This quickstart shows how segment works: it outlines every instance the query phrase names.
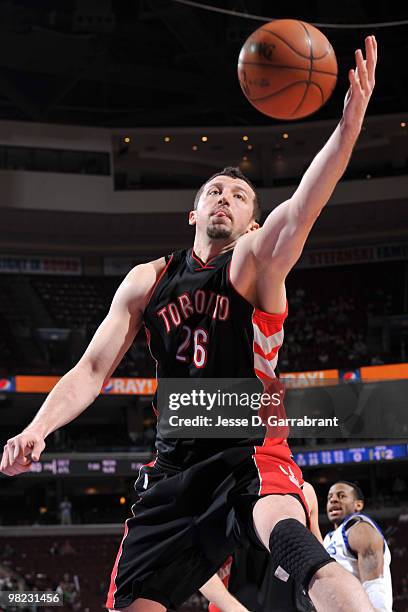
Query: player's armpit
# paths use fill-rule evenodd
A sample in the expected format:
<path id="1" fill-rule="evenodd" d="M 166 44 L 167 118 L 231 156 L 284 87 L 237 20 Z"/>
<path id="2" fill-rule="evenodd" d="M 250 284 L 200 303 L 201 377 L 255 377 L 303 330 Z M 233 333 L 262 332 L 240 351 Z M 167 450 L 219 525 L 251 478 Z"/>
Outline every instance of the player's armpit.
<path id="1" fill-rule="evenodd" d="M 236 290 L 254 306 L 266 312 L 275 314 L 284 312 L 286 305 L 285 278 L 301 255 L 306 239 L 315 219 L 306 219 L 306 215 L 299 213 L 295 204 L 292 200 L 287 200 L 272 211 L 266 220 L 263 227 L 240 238 L 235 248 L 231 263 L 230 275 L 231 281 Z"/>
<path id="2" fill-rule="evenodd" d="M 264 312 L 275 314 L 282 313 L 286 310 L 286 293 L 284 279 L 280 273 L 279 268 L 268 265 L 264 265 L 260 259 L 255 257 L 254 252 L 254 244 L 256 236 L 262 230 L 258 230 L 240 238 L 234 250 L 231 262 L 230 273 L 230 281 L 236 291 L 255 307 Z"/>
<path id="3" fill-rule="evenodd" d="M 363 582 L 375 579 L 381 576 L 383 572 L 384 562 L 384 542 L 382 537 L 373 526 L 365 522 L 359 522 L 352 526 L 347 534 L 350 547 L 357 555 L 360 580 L 363 584 Z"/>
<path id="4" fill-rule="evenodd" d="M 259 267 L 270 274 L 274 274 L 283 281 L 289 272 L 301 256 L 306 240 L 319 214 L 302 205 L 299 195 L 295 193 L 291 198 L 283 202 L 271 211 L 260 230 L 254 234 L 253 245 L 253 253 Z"/>

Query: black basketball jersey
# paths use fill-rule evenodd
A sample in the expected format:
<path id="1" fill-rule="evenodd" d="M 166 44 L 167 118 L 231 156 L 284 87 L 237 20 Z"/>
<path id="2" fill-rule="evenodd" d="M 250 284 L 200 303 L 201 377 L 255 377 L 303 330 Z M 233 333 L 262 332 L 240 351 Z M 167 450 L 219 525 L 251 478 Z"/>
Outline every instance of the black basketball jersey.
<path id="1" fill-rule="evenodd" d="M 269 315 L 258 310 L 237 293 L 230 281 L 229 272 L 233 249 L 217 256 L 204 264 L 191 249 L 178 251 L 166 257 L 166 265 L 153 290 L 144 314 L 144 324 L 151 353 L 156 362 L 158 386 L 161 378 L 254 378 L 273 379 L 277 358 L 277 353 L 283 338 L 283 321 L 286 315 Z M 198 439 L 190 440 L 170 440 L 161 436 L 159 424 L 156 439 L 159 463 L 179 469 L 197 460 L 205 448 L 208 455 L 209 440 Z M 237 445 L 237 439 L 223 440 L 224 446 Z M 213 442 L 217 448 L 221 444 L 219 440 Z"/>

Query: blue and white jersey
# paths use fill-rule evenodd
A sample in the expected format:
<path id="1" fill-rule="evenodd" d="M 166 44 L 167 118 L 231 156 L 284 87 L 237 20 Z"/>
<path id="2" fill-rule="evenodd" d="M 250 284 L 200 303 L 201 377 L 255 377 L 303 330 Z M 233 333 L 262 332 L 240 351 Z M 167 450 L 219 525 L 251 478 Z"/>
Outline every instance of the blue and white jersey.
<path id="1" fill-rule="evenodd" d="M 348 532 L 350 528 L 358 522 L 365 522 L 373 526 L 380 534 L 384 542 L 384 564 L 383 571 L 380 578 L 382 580 L 386 595 L 386 611 L 392 612 L 392 584 L 390 568 L 391 558 L 390 550 L 379 526 L 369 516 L 359 513 L 355 513 L 345 518 L 341 525 L 335 530 L 330 532 L 325 536 L 323 544 L 328 553 L 342 566 L 360 580 L 357 556 L 351 549 L 348 540 Z"/>

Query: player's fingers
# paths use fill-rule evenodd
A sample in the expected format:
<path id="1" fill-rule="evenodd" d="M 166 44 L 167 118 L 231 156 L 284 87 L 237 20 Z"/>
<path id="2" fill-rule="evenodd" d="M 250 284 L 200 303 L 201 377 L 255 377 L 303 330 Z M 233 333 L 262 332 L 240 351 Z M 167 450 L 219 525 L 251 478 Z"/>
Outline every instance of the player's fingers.
<path id="1" fill-rule="evenodd" d="M 348 93 L 348 97 L 350 97 L 352 94 L 354 89 L 357 88 L 358 84 L 358 83 L 355 70 L 351 69 L 349 71 L 349 75 L 350 89 Z"/>
<path id="2" fill-rule="evenodd" d="M 14 467 L 10 467 L 10 465 L 7 469 L 3 470 L 3 474 L 6 474 L 6 476 L 17 476 L 17 474 L 21 473 Z"/>
<path id="3" fill-rule="evenodd" d="M 23 455 L 19 455 L 16 459 L 16 464 L 25 466 L 26 465 L 32 462 L 30 458 Z"/>
<path id="4" fill-rule="evenodd" d="M 7 444 L 8 462 L 9 466 L 12 466 L 14 463 L 13 452 L 13 448 L 11 443 L 9 443 Z"/>
<path id="5" fill-rule="evenodd" d="M 367 58 L 366 63 L 366 67 L 370 83 L 374 84 L 374 79 L 376 60 L 376 56 L 374 46 L 374 37 L 368 37 L 366 40 L 366 56 Z"/>
<path id="6" fill-rule="evenodd" d="M 18 466 L 18 464 L 15 464 L 15 466 L 8 466 L 5 470 L 4 468 L 3 473 L 9 476 L 14 476 L 19 474 L 28 470 L 29 466 L 30 465 L 24 466 Z"/>
<path id="7" fill-rule="evenodd" d="M 45 447 L 45 443 L 42 441 L 39 441 L 35 442 L 31 452 L 31 456 L 33 461 L 39 461 L 41 454 Z"/>
<path id="8" fill-rule="evenodd" d="M 14 475 L 14 471 L 12 467 L 8 466 L 2 469 L 3 474 L 4 474 L 8 476 L 12 476 Z"/>
<path id="9" fill-rule="evenodd" d="M 377 41 L 375 36 L 372 36 L 374 52 L 375 52 L 375 60 L 377 63 L 377 50 L 378 46 L 377 45 Z"/>
<path id="10" fill-rule="evenodd" d="M 14 443 L 13 446 L 13 460 L 15 461 L 17 458 L 20 452 L 20 446 L 18 438 Z"/>
<path id="11" fill-rule="evenodd" d="M 7 468 L 6 460 L 7 462 L 6 446 L 4 446 L 2 457 L 0 465 L 0 470 L 2 471 Z"/>
<path id="12" fill-rule="evenodd" d="M 364 60 L 363 55 L 361 49 L 356 50 L 357 75 L 359 80 L 362 88 L 365 91 L 369 89 L 368 76 L 367 72 L 366 63 Z"/>

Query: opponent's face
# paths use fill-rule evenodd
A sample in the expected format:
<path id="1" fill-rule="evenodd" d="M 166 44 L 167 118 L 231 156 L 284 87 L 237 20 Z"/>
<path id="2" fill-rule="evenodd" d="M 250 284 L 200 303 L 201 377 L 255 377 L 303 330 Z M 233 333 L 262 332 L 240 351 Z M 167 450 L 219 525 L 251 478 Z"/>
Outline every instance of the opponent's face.
<path id="1" fill-rule="evenodd" d="M 214 178 L 205 185 L 200 197 L 196 210 L 190 212 L 189 219 L 190 225 L 196 225 L 197 231 L 204 231 L 210 239 L 235 239 L 247 232 L 260 227 L 253 219 L 254 203 L 254 192 L 246 182 L 240 179 L 221 175 Z"/>
<path id="2" fill-rule="evenodd" d="M 362 510 L 364 503 L 362 500 L 357 500 L 355 496 L 355 490 L 349 485 L 345 483 L 337 483 L 329 489 L 327 501 L 327 515 L 330 522 L 338 525 L 349 515 Z"/>

